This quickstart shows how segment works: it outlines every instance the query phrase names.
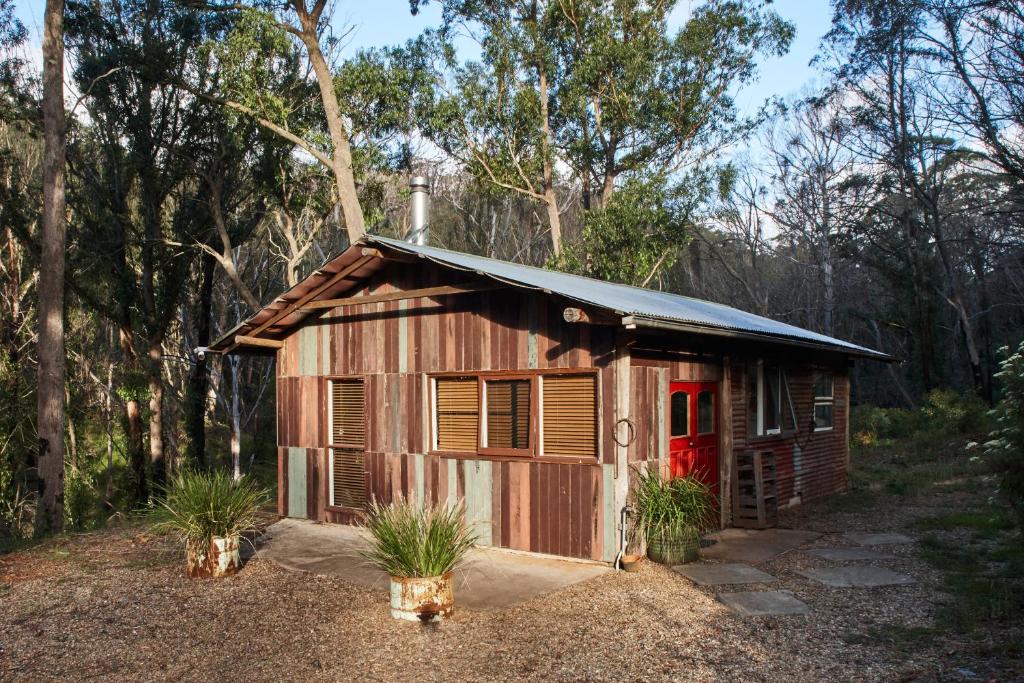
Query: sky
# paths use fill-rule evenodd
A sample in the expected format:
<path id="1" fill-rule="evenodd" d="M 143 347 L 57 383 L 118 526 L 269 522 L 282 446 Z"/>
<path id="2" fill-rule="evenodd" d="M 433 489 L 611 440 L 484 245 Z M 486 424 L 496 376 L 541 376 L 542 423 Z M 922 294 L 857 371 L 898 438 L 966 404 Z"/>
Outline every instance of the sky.
<path id="1" fill-rule="evenodd" d="M 821 37 L 829 30 L 831 11 L 828 0 L 775 0 L 772 5 L 776 12 L 796 25 L 796 36 L 788 54 L 780 58 L 765 60 L 760 66 L 759 78 L 736 95 L 741 113 L 752 114 L 768 99 L 774 97 L 791 98 L 818 80 L 818 73 L 808 64 L 816 53 Z M 400 44 L 416 36 L 426 27 L 439 24 L 441 10 L 436 2 L 422 8 L 417 16 L 411 16 L 408 0 L 379 0 L 354 2 L 350 0 L 338 0 L 335 10 L 334 25 L 339 28 L 347 26 L 354 27 L 344 50 L 350 55 L 360 48 Z M 30 37 L 29 54 L 37 64 L 39 50 L 44 0 L 19 0 L 16 13 L 29 30 Z M 682 0 L 675 14 L 675 22 L 682 22 L 694 2 Z"/>

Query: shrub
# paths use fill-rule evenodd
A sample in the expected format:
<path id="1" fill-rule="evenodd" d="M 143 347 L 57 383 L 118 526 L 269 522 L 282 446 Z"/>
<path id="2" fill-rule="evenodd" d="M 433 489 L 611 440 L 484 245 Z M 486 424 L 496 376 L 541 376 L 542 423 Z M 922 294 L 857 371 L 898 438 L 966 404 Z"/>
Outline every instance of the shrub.
<path id="1" fill-rule="evenodd" d="M 960 435 L 973 434 L 986 429 L 988 408 L 979 397 L 971 393 L 961 394 L 950 389 L 936 389 L 926 395 L 920 411 L 927 421 L 926 428 Z"/>
<path id="2" fill-rule="evenodd" d="M 94 478 L 87 472 L 68 466 L 65 479 L 64 500 L 64 509 L 65 525 L 68 530 L 80 531 L 94 527 L 99 522 L 101 514 L 101 507 L 100 498 L 96 491 Z"/>
<path id="3" fill-rule="evenodd" d="M 259 512 L 270 500 L 269 493 L 245 477 L 235 482 L 226 471 L 185 471 L 174 477 L 162 491 L 164 497 L 155 505 L 150 514 L 154 522 L 154 532 L 169 533 L 181 539 L 189 548 L 206 549 L 213 538 L 235 536 L 256 527 Z"/>
<path id="4" fill-rule="evenodd" d="M 983 447 L 984 458 L 998 479 L 998 491 L 1014 512 L 1020 525 L 1024 527 L 1024 342 L 1011 355 L 1006 348 L 1000 350 L 1005 356 L 996 375 L 1003 385 L 1003 396 L 992 413 L 996 421 L 996 427 Z"/>
<path id="5" fill-rule="evenodd" d="M 419 505 L 405 497 L 390 504 L 381 506 L 375 499 L 371 504 L 364 526 L 371 533 L 371 549 L 362 555 L 393 577 L 408 578 L 441 576 L 453 570 L 476 541 L 477 537 L 467 526 L 464 520 L 464 506 Z"/>
<path id="6" fill-rule="evenodd" d="M 681 477 L 664 477 L 656 467 L 642 469 L 634 468 L 636 482 L 634 496 L 638 527 L 644 534 L 647 541 L 678 539 L 708 529 L 713 525 L 714 508 L 714 497 L 708 486 L 693 475 Z"/>

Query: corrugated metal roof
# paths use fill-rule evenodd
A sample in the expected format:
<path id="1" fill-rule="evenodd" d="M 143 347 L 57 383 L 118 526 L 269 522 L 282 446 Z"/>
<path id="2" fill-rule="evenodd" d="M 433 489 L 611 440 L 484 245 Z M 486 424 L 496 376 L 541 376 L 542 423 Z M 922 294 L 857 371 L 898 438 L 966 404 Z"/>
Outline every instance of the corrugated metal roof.
<path id="1" fill-rule="evenodd" d="M 349 249 L 328 261 L 319 269 L 212 344 L 211 350 L 223 352 L 235 349 L 235 335 L 246 336 L 265 327 L 257 335 L 279 339 L 314 312 L 297 309 L 285 311 L 317 291 L 313 299 L 333 298 L 353 288 L 384 265 L 380 259 L 366 257 L 362 247 L 372 245 L 426 258 L 448 267 L 471 272 L 513 285 L 553 293 L 573 301 L 614 311 L 627 321 L 640 327 L 666 325 L 697 333 L 731 333 L 829 349 L 854 355 L 890 360 L 888 355 L 871 349 L 723 305 L 689 297 L 603 281 L 434 247 L 420 246 L 393 239 L 367 235 Z"/>
<path id="2" fill-rule="evenodd" d="M 421 246 L 383 237 L 368 237 L 367 241 L 421 256 L 451 267 L 471 271 L 517 285 L 554 293 L 575 301 L 612 310 L 622 315 L 645 319 L 684 323 L 695 326 L 796 340 L 880 358 L 889 358 L 886 354 L 838 339 L 720 304 L 675 294 L 608 282 L 575 275 L 426 246 Z"/>

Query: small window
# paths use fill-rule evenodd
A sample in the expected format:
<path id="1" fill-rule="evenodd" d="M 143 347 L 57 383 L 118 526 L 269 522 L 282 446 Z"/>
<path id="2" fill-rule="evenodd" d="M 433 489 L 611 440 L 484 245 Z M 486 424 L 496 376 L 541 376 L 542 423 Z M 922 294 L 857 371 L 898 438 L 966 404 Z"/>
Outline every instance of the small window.
<path id="1" fill-rule="evenodd" d="M 714 393 L 711 391 L 702 391 L 698 393 L 697 402 L 697 430 L 699 435 L 709 434 L 715 432 L 714 421 Z"/>
<path id="2" fill-rule="evenodd" d="M 790 394 L 787 374 L 782 367 L 759 361 L 748 366 L 747 379 L 748 413 L 748 433 L 753 436 L 776 435 L 796 429 L 795 411 Z"/>
<path id="3" fill-rule="evenodd" d="M 816 431 L 833 429 L 834 424 L 834 379 L 831 372 L 816 372 L 814 378 L 814 427 Z"/>
<path id="4" fill-rule="evenodd" d="M 365 503 L 364 459 L 365 441 L 365 390 L 363 379 L 329 380 L 330 401 L 328 408 L 330 431 L 328 448 L 330 461 L 330 506 L 361 508 Z"/>
<path id="5" fill-rule="evenodd" d="M 531 382 L 527 379 L 486 380 L 484 386 L 486 405 L 486 448 L 517 451 L 527 451 L 530 447 L 530 396 Z"/>
<path id="6" fill-rule="evenodd" d="M 687 392 L 679 391 L 671 394 L 671 436 L 676 437 L 687 436 L 689 433 L 689 396 Z"/>
<path id="7" fill-rule="evenodd" d="M 479 407 L 478 382 L 475 377 L 453 377 L 451 378 L 436 378 L 435 383 L 435 448 L 440 451 L 457 452 L 477 452 L 478 443 Z"/>
<path id="8" fill-rule="evenodd" d="M 544 455 L 576 456 L 593 458 L 597 456 L 596 378 L 593 374 L 581 375 L 563 375 L 543 376 L 541 381 L 542 415 L 541 423 L 543 451 Z"/>

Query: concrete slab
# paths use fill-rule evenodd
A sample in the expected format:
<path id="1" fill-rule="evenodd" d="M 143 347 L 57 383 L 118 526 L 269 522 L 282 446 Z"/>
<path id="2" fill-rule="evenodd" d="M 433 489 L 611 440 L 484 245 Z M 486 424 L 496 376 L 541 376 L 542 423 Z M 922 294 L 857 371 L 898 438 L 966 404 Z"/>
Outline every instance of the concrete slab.
<path id="1" fill-rule="evenodd" d="M 745 616 L 778 616 L 806 614 L 810 612 L 810 607 L 792 595 L 791 591 L 751 591 L 720 594 L 717 599 L 738 614 Z"/>
<path id="2" fill-rule="evenodd" d="M 854 565 L 816 569 L 798 570 L 798 574 L 832 587 L 875 587 L 912 584 L 916 581 L 911 576 L 894 572 L 888 569 L 869 565 Z"/>
<path id="3" fill-rule="evenodd" d="M 840 561 L 885 560 L 896 559 L 896 556 L 861 547 L 841 547 L 839 548 L 827 548 L 809 549 L 803 552 L 824 559 L 834 561 Z"/>
<path id="4" fill-rule="evenodd" d="M 480 611 L 506 608 L 609 572 L 610 568 L 605 565 L 514 553 L 485 548 L 474 548 L 455 574 L 455 594 L 458 607 Z M 363 530 L 352 526 L 319 524 L 305 520 L 284 519 L 268 528 L 257 554 L 288 569 L 340 577 L 357 584 L 385 590 L 389 588 L 389 577 L 367 561 L 359 553 L 370 546 Z"/>
<path id="5" fill-rule="evenodd" d="M 820 533 L 800 530 L 778 529 L 752 530 L 748 529 L 725 529 L 707 537 L 716 543 L 702 550 L 702 555 L 706 558 L 758 564 L 777 556 L 782 553 L 820 538 Z"/>
<path id="6" fill-rule="evenodd" d="M 850 532 L 843 535 L 847 540 L 856 544 L 866 546 L 882 545 L 905 544 L 916 542 L 916 539 L 905 534 L 893 533 Z"/>
<path id="7" fill-rule="evenodd" d="M 749 565 L 737 563 L 714 564 L 708 563 L 678 565 L 671 569 L 699 585 L 706 586 L 776 582 L 777 578 Z"/>

